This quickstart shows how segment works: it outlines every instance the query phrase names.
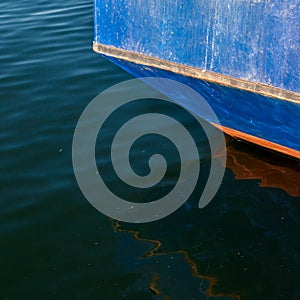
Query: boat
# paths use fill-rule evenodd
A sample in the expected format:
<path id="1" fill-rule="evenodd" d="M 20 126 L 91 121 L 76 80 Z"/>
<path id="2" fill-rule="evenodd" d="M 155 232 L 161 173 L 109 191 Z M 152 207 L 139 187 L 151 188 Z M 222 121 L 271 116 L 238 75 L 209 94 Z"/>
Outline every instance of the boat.
<path id="1" fill-rule="evenodd" d="M 254 143 L 293 158 L 300 159 L 300 123 L 300 45 L 300 2 L 296 0 L 228 0 L 224 1 L 214 0 L 171 0 L 167 1 L 153 0 L 94 0 L 94 38 L 93 47 L 95 51 L 136 77 L 160 77 L 175 80 L 192 87 L 207 101 L 220 120 L 219 128 L 232 137 Z M 205 120 L 209 121 L 202 111 L 193 111 Z"/>

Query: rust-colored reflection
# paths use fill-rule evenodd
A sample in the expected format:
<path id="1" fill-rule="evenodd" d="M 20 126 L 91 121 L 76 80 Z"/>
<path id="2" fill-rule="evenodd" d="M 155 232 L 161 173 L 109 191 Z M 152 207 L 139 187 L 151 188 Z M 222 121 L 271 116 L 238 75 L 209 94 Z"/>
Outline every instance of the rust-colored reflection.
<path id="1" fill-rule="evenodd" d="M 227 141 L 227 167 L 231 169 L 235 175 L 236 179 L 240 180 L 245 179 L 253 179 L 260 180 L 260 187 L 269 187 L 282 189 L 290 195 L 295 197 L 300 196 L 300 160 L 293 159 L 288 157 L 281 156 L 277 154 L 247 143 L 235 140 L 229 137 L 226 137 Z"/>
<path id="2" fill-rule="evenodd" d="M 184 250 L 180 250 L 164 252 L 160 252 L 160 248 L 162 245 L 161 241 L 150 239 L 144 238 L 139 235 L 142 234 L 138 231 L 126 229 L 122 229 L 121 223 L 114 219 L 112 224 L 114 231 L 122 233 L 131 234 L 135 240 L 149 243 L 153 244 L 153 248 L 141 258 L 160 256 L 172 254 L 176 255 L 183 255 L 185 261 L 190 267 L 192 272 L 192 276 L 208 281 L 209 285 L 205 292 L 208 299 L 209 297 L 216 298 L 220 298 L 224 297 L 229 298 L 235 300 L 241 300 L 241 296 L 237 294 L 230 294 L 214 293 L 214 287 L 217 282 L 217 278 L 208 275 L 204 275 L 200 273 L 196 264 L 191 258 L 188 252 Z M 152 280 L 149 284 L 149 289 L 154 295 L 159 296 L 161 295 L 161 292 L 158 288 L 158 283 L 160 278 L 158 274 L 155 273 Z M 165 296 L 162 300 L 170 300 L 169 296 Z"/>

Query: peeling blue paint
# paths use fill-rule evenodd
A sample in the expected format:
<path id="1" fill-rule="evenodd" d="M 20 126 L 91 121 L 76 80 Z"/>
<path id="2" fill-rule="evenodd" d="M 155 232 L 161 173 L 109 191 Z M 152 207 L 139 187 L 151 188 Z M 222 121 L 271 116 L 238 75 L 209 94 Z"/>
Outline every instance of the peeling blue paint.
<path id="1" fill-rule="evenodd" d="M 233 0 L 229 1 L 213 0 L 95 0 L 95 35 L 94 40 L 99 43 L 164 59 L 174 62 L 188 65 L 251 81 L 258 82 L 293 91 L 300 92 L 299 80 L 300 76 L 300 0 Z"/>

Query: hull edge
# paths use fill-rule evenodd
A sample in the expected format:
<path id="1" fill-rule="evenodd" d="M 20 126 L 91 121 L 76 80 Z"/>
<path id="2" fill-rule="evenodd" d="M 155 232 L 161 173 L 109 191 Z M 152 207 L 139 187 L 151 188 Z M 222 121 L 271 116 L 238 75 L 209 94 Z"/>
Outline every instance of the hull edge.
<path id="1" fill-rule="evenodd" d="M 100 44 L 94 42 L 93 47 L 94 51 L 103 55 L 108 58 L 111 57 L 112 61 L 118 60 L 139 65 L 158 69 L 180 75 L 197 80 L 204 81 L 230 88 L 244 91 L 250 93 L 255 94 L 277 100 L 281 103 L 289 103 L 297 106 L 300 105 L 300 94 L 293 92 L 258 83 L 251 82 L 226 76 L 213 72 L 201 70 L 201 69 L 175 63 L 133 52 L 106 45 Z M 230 126 L 212 124 L 220 129 L 225 133 L 233 137 L 271 150 L 296 159 L 300 161 L 300 151 L 270 140 L 256 136 L 248 132 L 241 131 L 236 128 L 235 129 Z"/>
<path id="2" fill-rule="evenodd" d="M 233 88 L 247 91 L 269 97 L 292 102 L 300 104 L 300 94 L 298 93 L 259 83 L 245 80 L 224 75 L 210 71 L 203 70 L 199 68 L 189 66 L 172 62 L 162 59 L 114 47 L 94 42 L 93 45 L 93 50 L 98 53 L 138 64 L 145 65 L 180 74 L 186 76 L 226 86 Z"/>

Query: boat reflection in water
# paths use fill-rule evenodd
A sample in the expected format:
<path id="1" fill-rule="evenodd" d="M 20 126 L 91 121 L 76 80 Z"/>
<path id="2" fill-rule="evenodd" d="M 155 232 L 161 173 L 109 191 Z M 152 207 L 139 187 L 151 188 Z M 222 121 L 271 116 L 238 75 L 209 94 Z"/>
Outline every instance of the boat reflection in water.
<path id="1" fill-rule="evenodd" d="M 272 187 L 281 189 L 285 191 L 290 195 L 296 197 L 300 197 L 300 164 L 299 160 L 291 159 L 287 157 L 282 157 L 254 146 L 248 143 L 236 142 L 227 146 L 227 167 L 231 169 L 235 174 L 235 178 L 239 180 L 244 179 L 256 179 L 260 180 L 259 187 Z"/>
<path id="2" fill-rule="evenodd" d="M 222 186 L 214 200 L 204 209 L 197 209 L 197 197 L 190 199 L 182 208 L 163 220 L 145 224 L 130 224 L 115 222 L 114 227 L 120 239 L 119 252 L 116 259 L 121 263 L 132 278 L 132 285 L 126 288 L 123 295 L 124 299 L 134 299 L 138 296 L 148 299 L 180 300 L 185 299 L 244 299 L 249 300 L 258 299 L 297 299 L 300 294 L 298 282 L 300 273 L 299 258 L 300 198 L 299 161 L 277 156 L 259 148 L 228 138 L 227 151 L 228 155 L 226 172 Z M 205 161 L 200 167 L 207 168 Z M 145 274 L 140 277 L 135 274 Z"/>

